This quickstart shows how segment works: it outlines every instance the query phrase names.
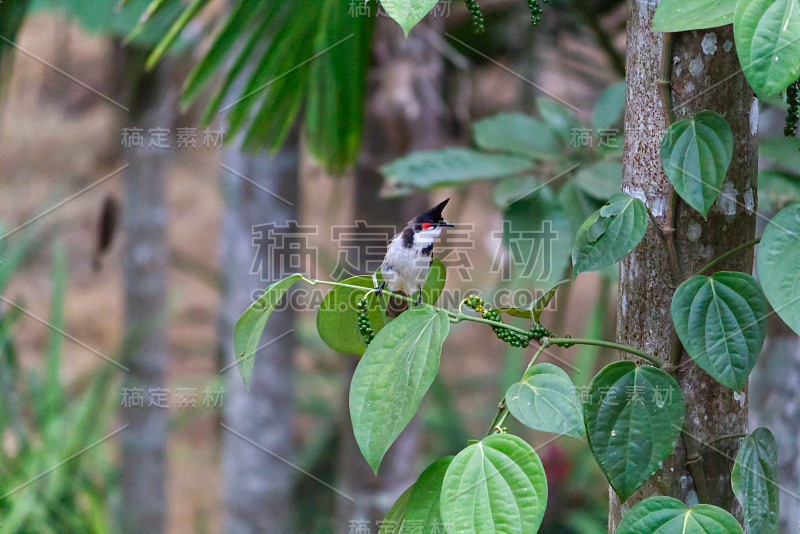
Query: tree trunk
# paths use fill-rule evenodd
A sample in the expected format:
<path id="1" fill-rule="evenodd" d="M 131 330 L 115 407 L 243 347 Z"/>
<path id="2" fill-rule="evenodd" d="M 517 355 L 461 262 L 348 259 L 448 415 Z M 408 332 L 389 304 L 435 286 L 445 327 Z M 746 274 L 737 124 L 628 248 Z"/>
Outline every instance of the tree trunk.
<path id="1" fill-rule="evenodd" d="M 763 352 L 765 356 L 760 359 L 752 374 L 751 399 L 751 415 L 752 427 L 767 427 L 772 431 L 776 439 L 778 451 L 778 485 L 794 493 L 800 485 L 800 442 L 797 438 L 797 431 L 800 426 L 800 338 L 774 314 L 768 322 L 768 335 Z M 797 498 L 785 491 L 780 491 L 780 532 L 793 532 L 793 529 L 800 528 L 800 503 Z"/>
<path id="2" fill-rule="evenodd" d="M 394 226 L 398 232 L 410 218 L 429 208 L 425 196 L 418 195 L 402 199 L 379 199 L 383 179 L 379 169 L 381 165 L 414 150 L 438 148 L 443 142 L 443 104 L 441 97 L 444 70 L 441 55 L 430 45 L 430 39 L 440 39 L 441 19 L 429 16 L 422 24 L 416 27 L 407 40 L 398 26 L 386 17 L 378 17 L 373 48 L 376 62 L 369 74 L 369 87 L 364 129 L 364 144 L 355 170 L 354 199 L 355 220 L 367 222 L 374 229 L 375 225 Z M 377 479 L 360 452 L 353 435 L 346 396 L 341 423 L 341 441 L 339 453 L 339 488 L 356 501 L 337 499 L 337 532 L 348 533 L 356 522 L 367 521 L 373 530 L 397 498 L 415 479 L 418 472 L 419 446 L 421 431 L 419 418 L 414 418 L 385 456 Z M 375 252 L 363 246 L 359 255 L 361 273 L 375 269 Z M 350 383 L 358 359 L 352 358 L 344 370 L 343 379 L 346 384 Z"/>
<path id="3" fill-rule="evenodd" d="M 756 133 L 758 110 L 753 94 L 740 70 L 735 50 L 728 45 L 734 40 L 731 27 L 674 34 L 673 50 L 664 55 L 672 88 L 671 100 L 676 120 L 708 108 L 725 116 L 734 133 L 734 156 L 719 198 L 705 221 L 698 213 L 679 201 L 674 212 L 668 207 L 672 188 L 660 164 L 659 149 L 668 121 L 661 98 L 659 82 L 665 34 L 651 32 L 651 21 L 657 4 L 628 1 L 627 92 L 623 190 L 645 202 L 662 226 L 673 225 L 678 273 L 672 268 L 666 243 L 669 237 L 651 226 L 639 247 L 620 264 L 620 293 L 618 312 L 618 341 L 644 349 L 667 361 L 676 339 L 670 317 L 670 301 L 678 283 L 691 276 L 714 257 L 754 237 L 757 158 Z M 675 453 L 666 460 L 662 469 L 623 505 L 611 490 L 609 528 L 612 533 L 628 508 L 640 500 L 655 495 L 673 496 L 691 505 L 708 497 L 710 502 L 740 516 L 730 485 L 730 472 L 739 442 L 727 439 L 714 445 L 723 455 L 704 448 L 701 463 L 694 464 L 697 481 L 687 467 L 687 447 L 694 449 L 718 436 L 745 432 L 747 425 L 747 389 L 740 395 L 714 381 L 683 353 L 677 376 L 686 400 L 686 442 L 680 439 Z M 731 258 L 720 268 L 752 272 L 752 251 Z M 708 45 L 716 38 L 713 55 Z"/>
<path id="4" fill-rule="evenodd" d="M 129 166 L 123 177 L 125 207 L 122 222 L 125 244 L 122 255 L 125 299 L 125 322 L 127 330 L 140 329 L 142 334 L 135 339 L 135 345 L 127 363 L 131 371 L 125 376 L 124 387 L 140 389 L 144 398 L 143 408 L 130 407 L 119 410 L 121 422 L 131 426 L 121 435 L 122 499 L 119 513 L 122 532 L 130 534 L 144 532 L 157 534 L 164 531 L 166 517 L 167 427 L 168 411 L 159 398 L 159 390 L 164 393 L 167 356 L 166 332 L 163 326 L 169 250 L 166 233 L 167 209 L 164 194 L 164 171 L 169 158 L 169 150 L 153 148 L 140 148 L 127 151 Z M 128 81 L 132 87 L 129 124 L 144 130 L 169 127 L 176 114 L 180 85 L 166 75 L 170 66 L 160 66 L 151 73 L 142 74 L 143 53 L 125 50 L 122 63 L 125 67 Z"/>
<path id="5" fill-rule="evenodd" d="M 271 315 L 263 336 L 265 347 L 257 353 L 248 394 L 236 367 L 233 346 L 233 329 L 240 315 L 268 285 L 288 275 L 286 260 L 292 238 L 285 234 L 290 222 L 297 220 L 297 209 L 299 160 L 298 135 L 295 131 L 275 155 L 241 153 L 238 141 L 225 148 L 223 162 L 230 170 L 223 170 L 221 179 L 225 202 L 225 212 L 221 238 L 221 257 L 225 279 L 220 315 L 220 342 L 227 366 L 224 410 L 223 489 L 225 506 L 224 531 L 231 534 L 282 533 L 290 531 L 292 482 L 295 473 L 288 463 L 293 455 L 294 406 L 292 373 L 295 342 L 292 332 L 294 319 L 290 309 Z M 275 245 L 267 241 L 276 237 Z"/>

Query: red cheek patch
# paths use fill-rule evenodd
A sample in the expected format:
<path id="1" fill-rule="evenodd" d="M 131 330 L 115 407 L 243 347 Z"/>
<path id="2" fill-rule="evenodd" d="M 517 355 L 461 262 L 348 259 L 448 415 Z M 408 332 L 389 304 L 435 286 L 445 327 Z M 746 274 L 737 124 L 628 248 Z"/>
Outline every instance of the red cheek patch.
<path id="1" fill-rule="evenodd" d="M 426 222 L 423 222 L 421 226 L 422 230 L 426 230 L 430 229 L 432 225 L 430 223 Z"/>

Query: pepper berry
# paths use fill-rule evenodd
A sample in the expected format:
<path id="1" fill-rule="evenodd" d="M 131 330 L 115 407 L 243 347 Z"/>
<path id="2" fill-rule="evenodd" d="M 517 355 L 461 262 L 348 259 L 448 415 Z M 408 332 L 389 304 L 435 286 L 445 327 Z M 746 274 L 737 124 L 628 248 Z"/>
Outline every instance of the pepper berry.
<path id="1" fill-rule="evenodd" d="M 375 336 L 368 314 L 368 303 L 366 298 L 362 298 L 357 304 L 358 314 L 358 323 L 359 331 L 364 338 L 365 345 L 369 345 Z"/>
<path id="2" fill-rule="evenodd" d="M 472 23 L 473 27 L 473 31 L 477 34 L 485 33 L 486 30 L 484 17 L 476 0 L 465 0 L 466 5 L 471 15 Z"/>
<path id="3" fill-rule="evenodd" d="M 499 339 L 515 347 L 520 347 L 524 348 L 528 346 L 532 340 L 540 340 L 542 337 L 554 335 L 542 325 L 537 323 L 528 332 L 522 333 L 500 326 L 493 326 L 493 331 Z M 486 306 L 485 301 L 475 295 L 466 298 L 464 303 L 482 315 L 483 318 L 498 323 L 502 323 L 502 319 L 500 313 Z"/>
<path id="4" fill-rule="evenodd" d="M 531 25 L 535 27 L 538 25 L 541 20 L 542 13 L 542 9 L 540 4 L 538 0 L 527 0 L 528 6 L 531 12 Z"/>
<path id="5" fill-rule="evenodd" d="M 786 124 L 783 134 L 787 137 L 792 137 L 796 136 L 796 131 L 798 123 L 800 119 L 800 80 L 797 80 L 787 87 L 786 94 L 787 111 Z"/>

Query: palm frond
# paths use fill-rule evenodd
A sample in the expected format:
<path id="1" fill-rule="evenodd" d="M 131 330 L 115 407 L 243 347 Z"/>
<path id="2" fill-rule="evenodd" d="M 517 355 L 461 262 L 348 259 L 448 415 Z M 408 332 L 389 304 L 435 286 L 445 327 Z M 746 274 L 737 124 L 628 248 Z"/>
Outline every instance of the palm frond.
<path id="1" fill-rule="evenodd" d="M 302 114 L 304 130 L 310 152 L 331 172 L 341 172 L 357 157 L 361 137 L 366 74 L 369 65 L 370 47 L 374 22 L 371 16 L 353 16 L 353 7 L 340 0 L 296 0 L 292 2 L 267 2 L 252 0 L 239 0 L 233 7 L 206 53 L 195 66 L 185 81 L 182 106 L 192 105 L 216 77 L 219 83 L 203 116 L 205 126 L 219 115 L 227 116 L 228 135 L 241 134 L 245 149 L 278 149 Z M 157 62 L 170 47 L 187 23 L 198 15 L 206 1 L 193 0 L 149 59 L 149 65 Z M 181 0 L 152 0 L 158 2 Z"/>

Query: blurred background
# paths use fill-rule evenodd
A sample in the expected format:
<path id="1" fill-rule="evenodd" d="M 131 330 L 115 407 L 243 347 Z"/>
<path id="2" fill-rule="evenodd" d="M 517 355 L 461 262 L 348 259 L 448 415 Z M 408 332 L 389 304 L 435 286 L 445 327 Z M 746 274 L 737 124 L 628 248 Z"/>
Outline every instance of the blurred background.
<path id="1" fill-rule="evenodd" d="M 310 532 L 373 532 L 397 496 L 436 458 L 455 453 L 485 431 L 507 386 L 517 381 L 531 354 L 505 345 L 476 325 L 458 325 L 444 347 L 441 371 L 418 415 L 391 450 L 376 478 L 353 442 L 346 395 L 358 357 L 333 351 L 318 338 L 314 312 L 325 292 L 317 288 L 294 292 L 269 321 L 248 394 L 232 361 L 232 330 L 237 318 L 270 283 L 292 272 L 336 281 L 377 269 L 388 239 L 411 217 L 450 196 L 445 216 L 456 224 L 434 251 L 447 267 L 448 283 L 440 304 L 452 310 L 470 292 L 498 305 L 526 306 L 567 274 L 573 231 L 620 186 L 626 10 L 623 1 L 563 1 L 544 4 L 543 21 L 533 29 L 525 1 L 481 1 L 488 31 L 477 36 L 464 2 L 443 0 L 408 39 L 390 18 L 351 2 L 329 2 L 342 21 L 360 27 L 346 54 L 317 53 L 303 43 L 337 41 L 336 30 L 305 0 L 288 9 L 262 7 L 273 2 L 212 2 L 186 25 L 156 68 L 147 70 L 143 62 L 187 5 L 172 1 L 127 43 L 149 1 L 40 0 L 0 3 L 0 72 L 3 101 L 0 155 L 0 532 Z M 608 488 L 583 441 L 534 432 L 509 419 L 508 426 L 536 447 L 548 474 L 550 497 L 542 533 L 605 533 Z M 800 424 L 800 345 L 776 323 L 749 390 L 753 426 L 769 426 L 779 442 L 782 484 L 795 489 L 800 481 L 796 429 Z M 561 290 L 542 321 L 559 334 L 615 338 L 616 271 L 586 274 Z M 761 107 L 762 171 L 759 208 L 767 214 L 800 197 L 798 142 L 781 136 L 784 112 L 779 101 Z M 553 350 L 543 360 L 561 365 L 580 387 L 615 355 L 592 347 Z M 227 56 L 211 43 L 237 14 L 257 38 L 237 35 Z M 182 86 L 199 61 L 217 57 L 192 101 L 180 105 Z M 799 524 L 798 503 L 793 498 L 782 503 L 785 525 Z M 508 160 L 482 159 L 499 151 L 528 158 L 522 169 Z M 468 146 L 469 153 L 418 152 Z M 242 97 L 254 105 L 239 112 Z M 284 62 L 274 58 L 282 42 Z"/>

